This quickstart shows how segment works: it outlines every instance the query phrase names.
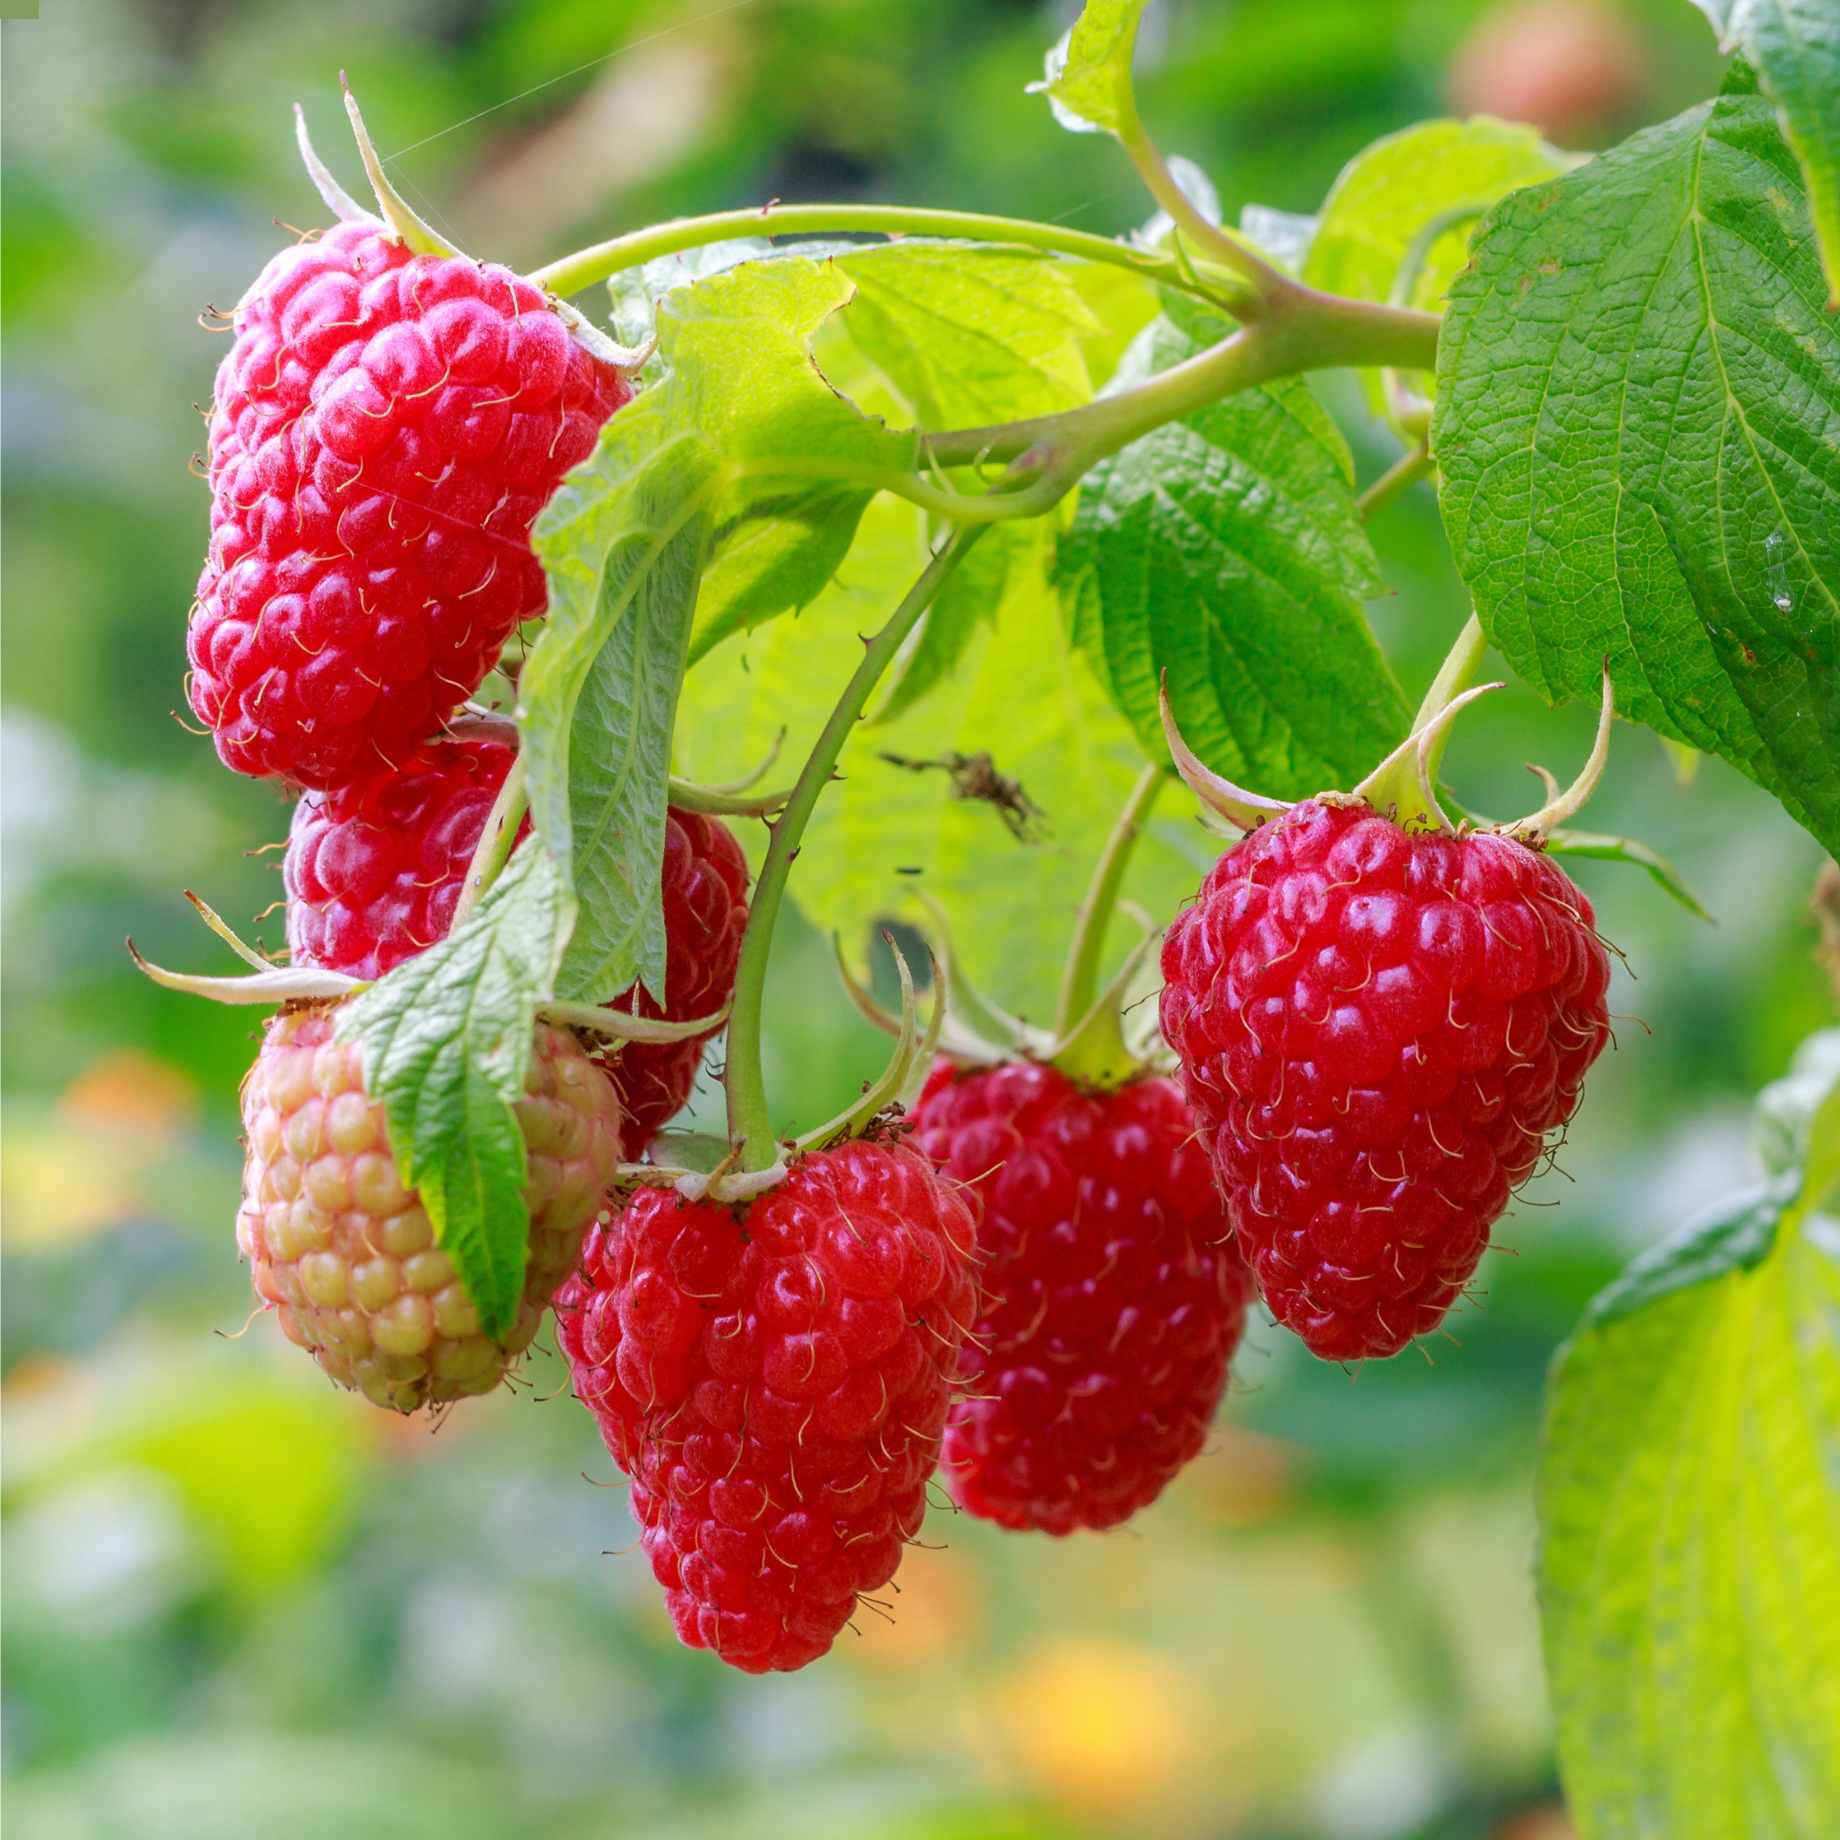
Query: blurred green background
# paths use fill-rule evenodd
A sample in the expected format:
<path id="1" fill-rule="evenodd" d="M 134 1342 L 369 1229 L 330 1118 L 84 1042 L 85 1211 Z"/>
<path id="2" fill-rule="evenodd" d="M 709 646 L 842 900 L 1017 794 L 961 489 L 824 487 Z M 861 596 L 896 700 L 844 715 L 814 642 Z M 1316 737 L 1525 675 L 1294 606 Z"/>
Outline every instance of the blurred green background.
<path id="1" fill-rule="evenodd" d="M 215 968 L 221 956 L 178 897 L 190 885 L 240 922 L 273 902 L 286 811 L 270 789 L 232 779 L 179 723 L 184 616 L 205 538 L 206 490 L 187 470 L 219 348 L 195 316 L 234 301 L 284 231 L 323 215 L 293 158 L 289 104 L 304 101 L 332 163 L 354 177 L 335 81 L 348 68 L 398 184 L 464 247 L 522 265 L 659 217 L 768 199 L 893 197 L 1127 228 L 1147 207 L 1107 144 L 1060 134 L 1024 87 L 1073 8 L 1034 0 L 327 0 L 324 4 L 46 0 L 43 20 L 4 27 L 5 614 L 5 1809 L 20 1836 L 794 1835 L 947 1840 L 1096 1834 L 1535 1840 L 1563 1836 L 1532 1606 L 1530 1477 L 1545 1364 L 1585 1301 L 1636 1249 L 1750 1175 L 1744 1100 L 1830 1012 L 1805 909 L 1818 851 L 1766 798 L 1711 761 L 1687 785 L 1654 737 L 1624 729 L 1592 820 L 1669 852 L 1718 917 L 1705 926 L 1629 868 L 1579 870 L 1634 973 L 1619 976 L 1620 1050 L 1602 1065 L 1563 1161 L 1503 1223 L 1482 1299 L 1432 1351 L 1349 1374 L 1315 1365 L 1261 1320 L 1244 1349 L 1214 1450 L 1126 1533 L 1059 1544 L 1001 1535 L 939 1511 L 900 1574 L 899 1612 L 803 1675 L 755 1682 L 674 1646 L 608 1462 L 551 1355 L 533 1361 L 530 1387 L 455 1413 L 433 1433 L 336 1394 L 250 1307 L 231 1232 L 238 1185 L 236 1088 L 255 1039 L 251 1016 L 155 991 L 129 971 L 124 933 L 159 961 Z M 1343 160 L 1376 134 L 1454 107 L 1531 117 L 1568 145 L 1593 146 L 1708 94 L 1718 77 L 1711 35 L 1687 0 L 1163 0 L 1147 28 L 1141 99 L 1164 145 L 1206 165 L 1228 201 L 1313 209 Z M 790 925 L 773 981 L 769 1074 L 790 1122 L 834 1110 L 883 1051 L 837 994 L 820 943 Z M 1394 590 L 1373 617 L 1408 687 L 1423 683 L 1465 611 L 1423 486 L 1375 520 Z M 1459 731 L 1450 775 L 1476 809 L 1524 809 L 1522 758 L 1581 759 L 1590 712 L 1547 713 L 1518 689 Z M 1392 455 L 1349 414 L 1364 476 Z"/>

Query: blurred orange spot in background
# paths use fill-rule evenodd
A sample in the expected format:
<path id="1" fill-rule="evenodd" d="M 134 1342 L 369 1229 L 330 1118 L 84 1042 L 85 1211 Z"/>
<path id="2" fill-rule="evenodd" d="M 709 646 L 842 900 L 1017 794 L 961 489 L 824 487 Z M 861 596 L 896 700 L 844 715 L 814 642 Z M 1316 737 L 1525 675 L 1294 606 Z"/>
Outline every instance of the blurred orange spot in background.
<path id="1" fill-rule="evenodd" d="M 959 1556 L 938 1548 L 909 1546 L 892 1587 L 875 1595 L 892 1605 L 892 1621 L 885 1621 L 871 1609 L 860 1608 L 855 1619 L 865 1639 L 840 1646 L 840 1652 L 869 1665 L 903 1671 L 963 1649 L 985 1621 L 980 1575 Z"/>
<path id="2" fill-rule="evenodd" d="M 110 1228 L 136 1212 L 144 1201 L 146 1175 L 152 1165 L 179 1147 L 198 1111 L 197 1087 L 184 1073 L 144 1051 L 122 1050 L 101 1055 L 77 1076 L 47 1111 L 13 1105 L 7 1117 L 3 1207 L 9 1242 L 16 1248 L 46 1247 Z"/>
<path id="3" fill-rule="evenodd" d="M 167 1141 L 191 1125 L 199 1111 L 196 1084 L 181 1070 L 146 1052 L 125 1048 L 103 1054 L 91 1062 L 66 1088 L 57 1102 L 58 1115 L 74 1125 L 131 1130 Z"/>
<path id="4" fill-rule="evenodd" d="M 1286 1510 L 1293 1498 L 1294 1453 L 1288 1444 L 1223 1420 L 1215 1425 L 1207 1450 L 1183 1473 L 1179 1484 L 1192 1510 L 1220 1527 L 1243 1527 L 1272 1519 Z"/>
<path id="5" fill-rule="evenodd" d="M 1212 1751 L 1216 1736 L 1208 1727 L 1206 1686 L 1173 1661 L 1149 1649 L 1099 1637 L 1075 1635 L 1039 1642 L 990 1689 L 992 1708 L 1008 1759 L 1034 1792 L 1064 1805 L 1111 1818 L 1184 1803 L 1205 1744 Z M 1228 1832 L 1238 1821 L 1214 1793 L 1209 1797 L 1208 1826 L 1215 1835 Z"/>
<path id="6" fill-rule="evenodd" d="M 1565 145 L 1591 145 L 1606 139 L 1617 124 L 1637 110 L 1647 89 L 1643 47 L 1625 13 L 1603 0 L 1502 0 L 1483 14 L 1454 55 L 1445 85 L 1453 105 L 1465 114 L 1483 113 L 1531 123 Z"/>

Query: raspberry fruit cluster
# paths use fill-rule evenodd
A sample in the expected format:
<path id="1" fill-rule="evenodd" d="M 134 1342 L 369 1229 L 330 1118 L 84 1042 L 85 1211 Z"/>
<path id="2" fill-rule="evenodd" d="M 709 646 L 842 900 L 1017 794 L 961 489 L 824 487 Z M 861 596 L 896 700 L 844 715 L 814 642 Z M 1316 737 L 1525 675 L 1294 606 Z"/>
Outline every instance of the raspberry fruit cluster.
<path id="1" fill-rule="evenodd" d="M 859 1139 L 799 1157 L 783 1182 L 744 1208 L 686 1201 L 664 1189 L 643 1189 L 594 1227 L 579 1270 L 556 1299 L 559 1336 L 579 1397 L 594 1415 L 613 1460 L 632 1480 L 631 1504 L 680 1639 L 749 1672 L 799 1668 L 825 1653 L 863 1599 L 887 1583 L 923 1517 L 961 1349 L 978 1309 L 972 1267 L 973 1216 L 964 1198 L 914 1149 Z"/>
<path id="2" fill-rule="evenodd" d="M 631 394 L 624 376 L 580 347 L 538 288 L 503 267 L 413 253 L 379 224 L 354 221 L 276 255 L 233 311 L 234 340 L 218 371 L 208 437 L 212 537 L 189 628 L 190 703 L 235 771 L 323 789 L 404 761 L 482 683 L 517 624 L 545 611 L 545 580 L 528 541 L 532 522 L 567 470 L 588 453 L 602 424 Z"/>
<path id="3" fill-rule="evenodd" d="M 1608 963 L 1587 897 L 1550 857 L 1507 836 L 1411 832 L 1362 803 L 1311 800 L 1260 826 L 1222 856 L 1164 941 L 1161 1022 L 1207 1142 L 1238 1238 L 1272 1313 L 1320 1356 L 1338 1361 L 1389 1355 L 1437 1325 L 1470 1281 L 1494 1223 L 1577 1107 L 1585 1074 L 1608 1040 Z"/>
<path id="4" fill-rule="evenodd" d="M 514 629 L 546 610 L 545 578 L 529 541 L 534 517 L 632 391 L 621 370 L 589 351 L 538 287 L 508 270 L 455 255 L 419 254 L 383 222 L 364 216 L 275 255 L 236 307 L 209 420 L 210 544 L 189 627 L 190 699 L 229 767 L 301 788 L 283 868 L 292 965 L 374 981 L 448 934 L 490 813 L 515 757 L 507 742 L 449 732 L 448 719 L 490 673 Z M 489 1389 L 526 1347 L 621 1159 L 635 1157 L 688 1098 L 706 1038 L 589 1050 L 567 1032 L 539 1026 L 519 1116 L 529 1155 L 530 1254 L 522 1309 L 502 1340 L 485 1336 L 453 1264 L 394 1158 L 353 1049 L 334 1041 L 328 1014 L 287 1012 L 272 1025 L 244 1090 L 249 1151 L 239 1239 L 261 1297 L 333 1377 L 400 1411 Z M 720 822 L 673 810 L 663 839 L 667 982 L 663 1002 L 636 988 L 611 995 L 608 1007 L 672 1022 L 715 1013 L 727 1003 L 746 914 L 746 869 L 738 843 Z"/>
<path id="5" fill-rule="evenodd" d="M 1154 1500 L 1205 1443 L 1241 1332 L 1251 1288 L 1186 1104 L 1174 1081 L 1147 1075 L 1109 1092 L 1084 1089 L 1050 1066 L 1014 1060 L 983 1071 L 937 1065 L 914 1111 L 915 1142 L 981 1204 L 978 1242 L 985 1299 L 964 1359 L 968 1385 L 949 1417 L 945 1474 L 962 1507 L 1006 1527 L 1062 1534 L 1117 1525 Z"/>

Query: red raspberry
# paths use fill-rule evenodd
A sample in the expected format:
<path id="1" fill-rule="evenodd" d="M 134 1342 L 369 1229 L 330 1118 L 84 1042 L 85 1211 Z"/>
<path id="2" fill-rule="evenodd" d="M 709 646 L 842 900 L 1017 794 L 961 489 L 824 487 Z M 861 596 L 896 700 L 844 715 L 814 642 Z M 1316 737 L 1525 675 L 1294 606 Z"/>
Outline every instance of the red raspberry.
<path id="1" fill-rule="evenodd" d="M 1206 1134 L 1240 1242 L 1273 1314 L 1326 1360 L 1390 1355 L 1437 1324 L 1470 1279 L 1494 1222 L 1576 1107 L 1585 1073 L 1606 1043 L 1608 964 L 1587 898 L 1550 858 L 1501 835 L 1410 834 L 1368 807 L 1308 801 L 1258 828 L 1223 856 L 1169 930 L 1163 952 L 1162 1031 L 1180 1058 L 1186 1095 Z"/>
<path id="2" fill-rule="evenodd" d="M 570 1270 L 618 1158 L 619 1104 L 607 1080 L 567 1031 L 539 1025 L 518 1113 L 529 1153 L 530 1254 L 519 1316 L 502 1344 L 485 1336 L 448 1254 L 434 1245 L 433 1230 L 415 1190 L 405 1186 L 388 1146 L 382 1107 L 366 1098 L 356 1046 L 336 1043 L 330 1010 L 287 1011 L 272 1019 L 241 1096 L 248 1150 L 237 1234 L 255 1289 L 292 1341 L 308 1349 L 332 1379 L 402 1412 L 490 1390 L 531 1341 L 548 1301 Z"/>
<path id="3" fill-rule="evenodd" d="M 945 1470 L 963 1508 L 1004 1526 L 1056 1534 L 1115 1526 L 1149 1503 L 1204 1446 L 1252 1291 L 1186 1104 L 1173 1080 L 1148 1076 L 1110 1093 L 1084 1090 L 1050 1067 L 1022 1061 L 965 1073 L 942 1061 L 930 1075 L 913 1115 L 917 1145 L 982 1202 L 978 1240 L 986 1303 L 964 1357 L 969 1393 L 953 1405 L 945 1443 Z"/>
<path id="4" fill-rule="evenodd" d="M 631 1503 L 680 1638 L 750 1672 L 798 1668 L 825 1654 L 862 1597 L 887 1583 L 922 1521 L 961 1343 L 978 1306 L 969 1257 L 973 1226 L 970 1206 L 915 1150 L 857 1140 L 800 1158 L 784 1182 L 743 1209 L 685 1202 L 667 1190 L 645 1189 L 593 1229 L 580 1270 L 556 1300 L 560 1345 L 614 1460 L 632 1479 Z"/>
<path id="5" fill-rule="evenodd" d="M 374 979 L 447 934 L 465 874 L 514 751 L 504 742 L 472 739 L 424 745 L 398 772 L 382 771 L 337 790 L 304 796 L 295 809 L 283 871 L 292 961 Z M 740 844 L 719 820 L 673 808 L 667 815 L 663 862 L 663 895 L 668 944 L 667 1003 L 661 1006 L 635 986 L 612 1000 L 611 1007 L 655 1018 L 686 1020 L 715 1012 L 729 999 L 746 918 L 747 871 Z M 635 1158 L 690 1096 L 707 1036 L 669 1044 L 628 1044 L 606 1063 L 622 1092 L 625 1155 Z"/>
<path id="6" fill-rule="evenodd" d="M 532 522 L 568 468 L 590 452 L 601 424 L 631 396 L 625 377 L 580 348 L 538 288 L 502 267 L 414 254 L 373 223 L 349 223 L 274 256 L 233 313 L 235 340 L 219 369 L 208 438 L 213 534 L 189 629 L 190 702 L 232 769 L 325 788 L 405 758 L 482 682 L 517 623 L 545 611 L 545 579 L 527 540 Z"/>

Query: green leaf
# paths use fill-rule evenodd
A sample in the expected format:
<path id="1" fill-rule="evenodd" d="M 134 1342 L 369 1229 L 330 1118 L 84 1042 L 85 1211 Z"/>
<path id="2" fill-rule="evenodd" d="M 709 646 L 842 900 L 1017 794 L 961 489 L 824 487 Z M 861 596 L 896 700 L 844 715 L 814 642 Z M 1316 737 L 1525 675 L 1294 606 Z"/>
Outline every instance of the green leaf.
<path id="1" fill-rule="evenodd" d="M 815 348 L 825 375 L 864 409 L 894 422 L 919 422 L 935 428 L 985 424 L 1071 408 L 1092 398 L 1094 361 L 1116 368 L 1116 326 L 1139 327 L 1155 314 L 1156 292 L 1138 277 L 1095 264 L 970 245 L 907 242 L 849 253 L 837 262 L 858 288 L 848 305 L 825 324 Z M 984 536 L 949 580 L 904 655 L 878 713 L 883 720 L 907 710 L 951 671 L 980 624 L 994 620 L 1011 569 L 1041 567 L 1039 527 L 998 526 Z M 699 654 L 708 647 L 699 631 Z"/>
<path id="2" fill-rule="evenodd" d="M 1052 543 L 1044 544 L 1048 529 L 1036 519 L 994 525 L 968 552 L 923 617 L 921 625 L 900 656 L 874 716 L 883 724 L 905 714 L 949 677 L 981 628 L 994 625 L 1013 592 L 1023 596 L 1035 590 L 1052 557 Z"/>
<path id="3" fill-rule="evenodd" d="M 529 1214 L 524 1197 L 526 1149 L 514 1106 L 525 1089 L 537 1004 L 550 994 L 574 907 L 545 851 L 524 847 L 470 915 L 448 937 L 400 966 L 337 1011 L 339 1037 L 359 1045 L 367 1093 L 384 1107 L 388 1137 L 405 1182 L 417 1189 L 439 1244 L 448 1251 L 487 1334 L 502 1338 L 515 1319 L 528 1251 Z"/>
<path id="4" fill-rule="evenodd" d="M 1433 434 L 1452 549 L 1491 640 L 1549 700 L 1596 695 L 1601 662 L 1609 658 L 1620 712 L 1730 761 L 1772 792 L 1831 850 L 1840 844 L 1840 725 L 1836 725 L 1835 652 L 1840 610 L 1840 322 L 1826 311 L 1796 166 L 1760 96 L 1727 96 L 1641 134 L 1565 178 L 1505 199 L 1474 246 L 1473 267 L 1455 282 L 1439 352 L 1439 399 Z"/>
<path id="5" fill-rule="evenodd" d="M 1303 383 L 1292 378 L 1238 394 L 1133 443 L 1088 474 L 1056 568 L 1074 640 L 1152 755 L 1165 751 L 1158 714 L 1158 681 L 1166 671 L 1171 703 L 1187 740 L 1215 769 L 1275 796 L 1301 796 L 1356 780 L 1400 739 L 1409 713 L 1365 623 L 1361 598 L 1381 591 L 1380 573 L 1354 504 L 1350 455 L 1333 422 Z M 1186 358 L 1219 332 L 1164 320 L 1142 334 L 1114 381 L 1123 388 Z"/>
<path id="6" fill-rule="evenodd" d="M 678 511 L 695 505 L 698 486 L 708 476 L 707 457 L 691 443 L 671 445 L 643 478 L 644 507 L 609 557 L 603 584 L 604 620 L 613 627 L 582 682 L 569 732 L 568 779 L 577 919 L 556 977 L 557 996 L 604 1003 L 629 987 L 635 967 L 646 988 L 661 1000 L 666 987 L 665 941 L 658 906 L 672 734 L 707 537 L 707 519 L 696 509 L 678 521 Z"/>
<path id="7" fill-rule="evenodd" d="M 1834 1037 L 1810 1043 L 1792 1100 L 1803 1161 L 1643 1258 L 1595 1302 L 1555 1365 L 1539 1483 L 1542 1618 L 1569 1804 L 1585 1840 L 1718 1840 L 1826 1835 L 1840 1801 L 1840 1499 L 1834 1432 L 1840 1421 L 1840 1221 L 1824 1210 L 1840 1156 L 1839 1055 Z"/>
<path id="8" fill-rule="evenodd" d="M 907 241 L 840 254 L 834 265 L 856 285 L 846 307 L 828 323 L 816 349 L 820 364 L 847 391 L 848 364 L 833 353 L 836 340 L 845 339 L 875 368 L 913 420 L 930 429 L 982 424 L 1070 408 L 1086 401 L 1093 391 L 1082 345 L 1105 330 L 1079 291 L 1078 274 L 1094 266 L 1031 252 L 965 244 Z"/>
<path id="9" fill-rule="evenodd" d="M 1299 271 L 1304 282 L 1335 294 L 1441 311 L 1451 282 L 1466 262 L 1471 238 L 1486 211 L 1512 189 L 1555 177 L 1573 163 L 1526 125 L 1476 117 L 1427 121 L 1374 142 L 1343 167 L 1319 214 Z M 1375 413 L 1385 413 L 1385 398 L 1377 371 L 1363 372 L 1363 389 Z"/>
<path id="10" fill-rule="evenodd" d="M 820 931 L 840 933 L 859 957 L 878 918 L 904 917 L 926 930 L 927 917 L 915 894 L 922 888 L 946 903 L 969 975 L 1002 1001 L 1040 1020 L 1051 1019 L 1061 957 L 1094 862 L 1145 756 L 1067 643 L 1048 578 L 1053 532 L 1046 520 L 1019 524 L 994 621 L 977 623 L 958 666 L 892 722 L 861 725 L 845 747 L 838 782 L 828 788 L 803 839 L 788 891 Z M 677 739 L 684 771 L 717 782 L 756 763 L 784 723 L 790 755 L 808 746 L 861 652 L 856 635 L 872 629 L 924 563 L 924 528 L 907 507 L 882 498 L 867 513 L 860 538 L 835 583 L 797 618 L 757 631 L 696 665 L 687 681 Z M 1130 891 L 1155 911 L 1174 911 L 1218 853 L 1180 792 L 1172 789 L 1134 857 Z M 1032 841 L 1017 841 L 989 804 L 953 799 L 945 772 L 892 766 L 883 754 L 919 761 L 988 750 L 1000 772 L 1017 778 L 1046 814 Z"/>
<path id="11" fill-rule="evenodd" d="M 1077 21 L 1047 55 L 1045 78 L 1029 86 L 1029 93 L 1045 93 L 1060 125 L 1076 133 L 1104 132 L 1122 136 L 1135 126 L 1136 116 L 1132 85 L 1132 55 L 1139 22 L 1148 0 L 1087 0 Z"/>
<path id="12" fill-rule="evenodd" d="M 1824 265 L 1830 305 L 1840 308 L 1840 7 L 1832 0 L 1693 0 L 1719 34 L 1723 51 L 1739 53 L 1757 69 L 1764 92 L 1776 106 L 1786 140 L 1801 164 Z"/>
<path id="13" fill-rule="evenodd" d="M 1398 304 L 1434 309 L 1441 307 L 1453 278 L 1463 268 L 1475 223 L 1507 192 L 1561 175 L 1572 162 L 1529 126 L 1481 117 L 1425 121 L 1372 143 L 1342 168 L 1318 216 L 1300 272 L 1307 283 L 1329 291 L 1375 301 L 1390 300 L 1404 263 L 1423 234 L 1441 221 L 1448 225 L 1418 254 L 1409 292 Z"/>
<path id="14" fill-rule="evenodd" d="M 1123 289 L 1105 284 L 1098 265 L 973 244 L 914 241 L 837 251 L 826 264 L 851 285 L 844 302 L 813 332 L 812 357 L 827 383 L 868 415 L 894 425 L 973 426 L 1069 408 L 1089 400 L 1093 387 L 1087 357 L 1112 335 L 1087 298 L 1093 292 L 1110 308 L 1143 318 L 1148 285 L 1125 273 Z M 867 493 L 823 481 L 769 498 L 755 496 L 718 538 L 718 554 L 706 577 L 692 656 L 699 658 L 734 634 L 807 604 L 835 574 L 855 535 Z M 951 667 L 962 589 L 930 621 L 925 680 Z"/>
<path id="15" fill-rule="evenodd" d="M 559 977 L 559 995 L 603 1002 L 640 978 L 655 993 L 664 989 L 665 947 L 659 880 L 671 732 L 693 614 L 704 622 L 704 645 L 817 593 L 846 551 L 875 479 L 912 468 L 916 442 L 865 418 L 830 386 L 813 361 L 812 343 L 823 322 L 849 298 L 854 284 L 831 264 L 790 258 L 735 268 L 676 291 L 660 304 L 656 326 L 664 377 L 608 423 L 594 454 L 571 473 L 540 519 L 533 540 L 550 582 L 550 614 L 520 678 L 520 698 L 533 820 L 581 910 Z"/>

